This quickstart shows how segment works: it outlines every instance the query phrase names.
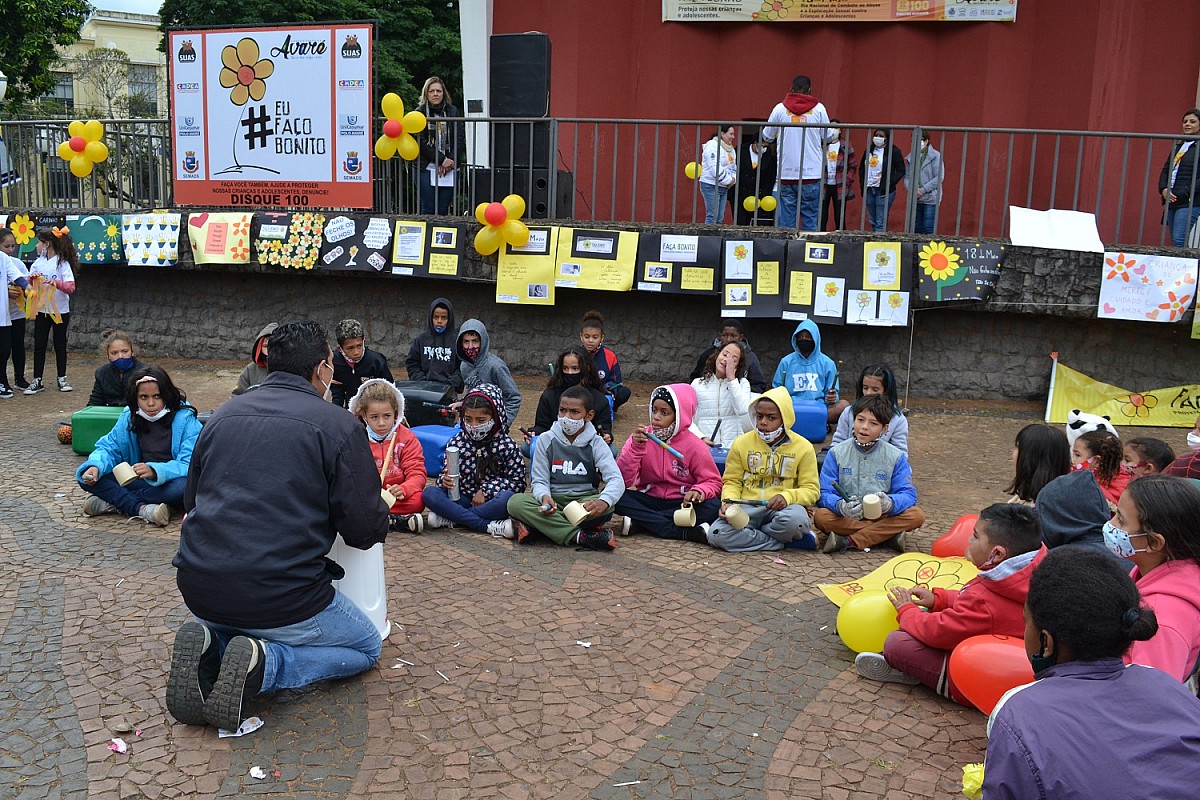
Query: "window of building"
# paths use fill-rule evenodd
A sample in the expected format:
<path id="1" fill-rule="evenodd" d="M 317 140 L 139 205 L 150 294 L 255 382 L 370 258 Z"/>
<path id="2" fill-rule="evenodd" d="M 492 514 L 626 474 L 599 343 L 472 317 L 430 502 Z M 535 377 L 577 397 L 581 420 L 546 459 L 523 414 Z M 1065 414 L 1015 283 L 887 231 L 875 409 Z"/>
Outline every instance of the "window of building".
<path id="1" fill-rule="evenodd" d="M 145 116 L 153 116 L 158 114 L 158 72 L 157 67 L 150 65 L 130 65 L 128 75 L 128 88 L 131 115 L 136 117 Z"/>
<path id="2" fill-rule="evenodd" d="M 53 76 L 57 79 L 56 87 L 45 97 L 56 102 L 66 111 L 74 110 L 75 101 L 74 84 L 74 74 L 65 72 L 53 72 Z"/>

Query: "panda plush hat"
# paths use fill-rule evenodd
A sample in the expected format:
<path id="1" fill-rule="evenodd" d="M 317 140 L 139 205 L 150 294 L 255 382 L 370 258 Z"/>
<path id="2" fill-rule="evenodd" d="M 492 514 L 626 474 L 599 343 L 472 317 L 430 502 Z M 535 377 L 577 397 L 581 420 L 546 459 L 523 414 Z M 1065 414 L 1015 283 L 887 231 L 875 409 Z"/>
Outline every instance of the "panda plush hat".
<path id="1" fill-rule="evenodd" d="M 1066 435 L 1068 439 L 1069 446 L 1073 446 L 1076 439 L 1084 433 L 1097 430 L 1105 430 L 1111 433 L 1119 439 L 1119 434 L 1108 416 L 1098 416 L 1075 409 L 1068 413 L 1065 428 Z"/>

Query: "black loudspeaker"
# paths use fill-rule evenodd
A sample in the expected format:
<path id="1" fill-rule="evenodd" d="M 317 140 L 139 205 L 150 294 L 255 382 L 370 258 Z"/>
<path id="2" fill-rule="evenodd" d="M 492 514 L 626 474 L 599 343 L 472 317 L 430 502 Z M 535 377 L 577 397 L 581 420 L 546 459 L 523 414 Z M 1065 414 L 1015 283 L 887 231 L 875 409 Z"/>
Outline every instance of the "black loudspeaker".
<path id="1" fill-rule="evenodd" d="M 489 163 L 498 168 L 507 168 L 512 167 L 548 170 L 552 163 L 549 141 L 549 122 L 506 122 L 498 121 L 492 123 L 491 158 Z"/>
<path id="2" fill-rule="evenodd" d="M 527 209 L 525 217 L 532 219 L 551 219 L 550 198 L 550 172 L 545 169 L 490 169 L 478 168 L 472 171 L 472 206 L 501 199 L 509 194 L 517 194 L 526 200 Z M 553 218 L 573 218 L 574 181 L 572 172 L 557 171 L 555 191 L 557 200 Z"/>
<path id="3" fill-rule="evenodd" d="M 548 117 L 550 93 L 550 43 L 548 35 L 537 33 L 494 35 L 490 37 L 490 117 Z"/>

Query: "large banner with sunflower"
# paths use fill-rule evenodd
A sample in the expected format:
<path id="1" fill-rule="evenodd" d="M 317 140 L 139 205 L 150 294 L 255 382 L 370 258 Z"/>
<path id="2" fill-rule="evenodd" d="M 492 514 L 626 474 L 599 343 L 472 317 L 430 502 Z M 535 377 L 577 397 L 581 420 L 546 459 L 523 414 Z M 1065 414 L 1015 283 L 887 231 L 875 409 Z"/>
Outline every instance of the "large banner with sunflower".
<path id="1" fill-rule="evenodd" d="M 663 0 L 663 22 L 926 22 L 930 21 L 971 22 L 1015 22 L 1018 0 Z"/>
<path id="2" fill-rule="evenodd" d="M 372 207 L 372 169 L 370 124 L 373 107 L 371 24 L 329 24 L 172 31 L 168 35 L 175 200 L 181 206 L 364 208 Z"/>
<path id="3" fill-rule="evenodd" d="M 919 295 L 926 302 L 969 301 L 985 301 L 990 297 L 999 279 L 1005 248 L 1000 244 L 968 241 L 932 241 L 922 245 L 918 253 Z"/>
<path id="4" fill-rule="evenodd" d="M 1110 418 L 1114 425 L 1130 425 L 1160 427 L 1192 427 L 1200 413 L 1200 385 L 1195 384 L 1134 391 L 1103 383 L 1064 365 L 1055 357 L 1045 420 L 1050 423 L 1066 423 L 1068 412 L 1074 409 Z"/>

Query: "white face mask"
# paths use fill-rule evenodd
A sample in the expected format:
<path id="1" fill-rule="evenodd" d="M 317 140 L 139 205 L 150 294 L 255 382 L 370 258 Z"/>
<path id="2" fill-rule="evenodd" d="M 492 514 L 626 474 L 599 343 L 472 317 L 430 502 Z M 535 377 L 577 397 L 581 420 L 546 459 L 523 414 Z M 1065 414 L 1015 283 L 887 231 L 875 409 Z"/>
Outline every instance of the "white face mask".
<path id="1" fill-rule="evenodd" d="M 1200 450 L 1200 435 L 1198 435 L 1194 432 L 1189 432 L 1187 435 L 1187 442 L 1189 449 L 1195 452 Z"/>
<path id="2" fill-rule="evenodd" d="M 923 152 L 928 150 L 929 143 L 924 141 L 921 144 L 920 148 Z"/>
<path id="3" fill-rule="evenodd" d="M 150 422 L 155 422 L 161 419 L 169 413 L 172 410 L 164 406 L 160 411 L 153 415 L 150 415 L 140 408 L 136 412 L 138 416 Z"/>
<path id="4" fill-rule="evenodd" d="M 872 140 L 874 145 L 877 147 L 882 147 L 885 143 L 886 139 L 882 136 L 874 136 Z"/>
<path id="5" fill-rule="evenodd" d="M 325 382 L 320 379 L 320 374 L 321 366 L 318 366 L 317 371 L 317 380 L 324 388 L 322 399 L 328 402 L 332 402 L 331 386 L 333 369 L 328 364 L 328 362 L 321 362 L 326 368 L 330 369 L 331 377 L 330 382 Z"/>
<path id="6" fill-rule="evenodd" d="M 479 425 L 469 425 L 464 423 L 462 428 L 467 437 L 474 441 L 482 441 L 490 434 L 494 427 L 495 423 L 495 419 L 491 419 Z"/>
<path id="7" fill-rule="evenodd" d="M 561 429 L 566 436 L 570 437 L 574 436 L 582 431 L 587 422 L 585 419 L 576 419 L 566 416 L 560 416 L 558 420 Z"/>
<path id="8" fill-rule="evenodd" d="M 770 432 L 764 432 L 760 429 L 755 428 L 759 436 L 763 441 L 769 445 L 775 444 L 785 433 L 785 428 L 781 425 L 780 427 Z"/>

